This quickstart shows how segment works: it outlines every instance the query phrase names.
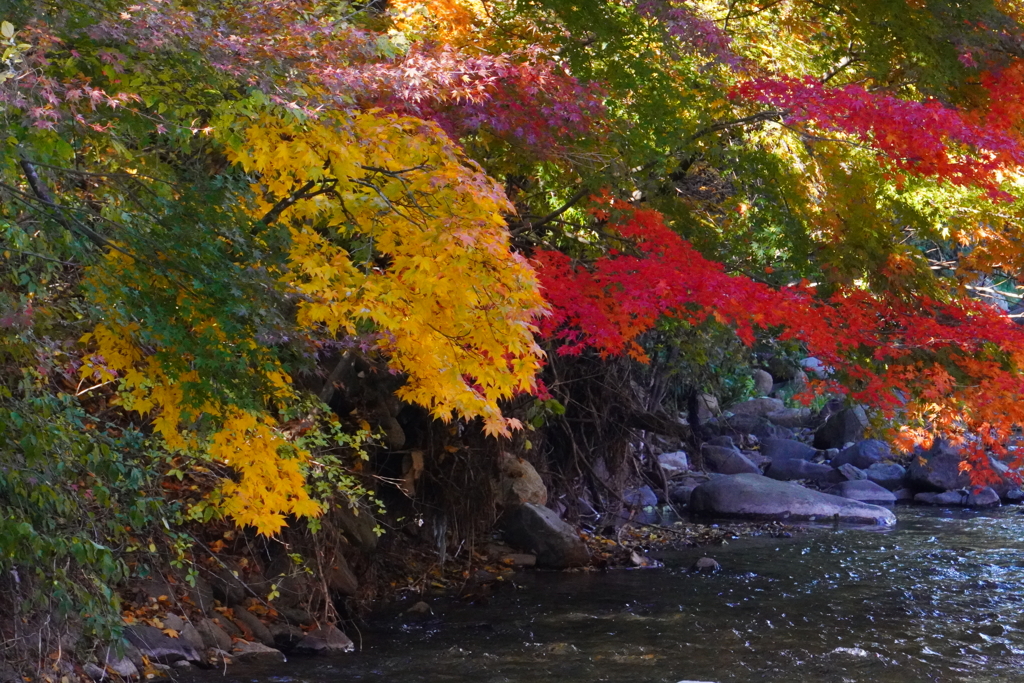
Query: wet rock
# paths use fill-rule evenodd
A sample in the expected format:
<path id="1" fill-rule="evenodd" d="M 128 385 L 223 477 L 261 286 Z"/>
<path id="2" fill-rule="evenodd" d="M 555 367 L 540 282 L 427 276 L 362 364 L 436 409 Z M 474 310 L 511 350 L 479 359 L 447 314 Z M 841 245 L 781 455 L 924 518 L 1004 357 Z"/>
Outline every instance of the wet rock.
<path id="1" fill-rule="evenodd" d="M 1008 490 L 1002 498 L 1006 503 L 1017 504 L 1024 502 L 1024 492 L 1019 488 L 1015 487 Z"/>
<path id="2" fill-rule="evenodd" d="M 891 463 L 875 463 L 865 470 L 868 480 L 872 481 L 889 490 L 895 490 L 901 487 L 906 476 L 906 469 L 899 464 Z"/>
<path id="3" fill-rule="evenodd" d="M 792 459 L 809 460 L 815 456 L 818 450 L 804 443 L 790 439 L 767 438 L 761 441 L 761 453 L 770 458 L 773 462 Z"/>
<path id="4" fill-rule="evenodd" d="M 690 568 L 690 572 L 701 573 L 713 573 L 721 570 L 721 566 L 717 561 L 712 558 L 706 556 L 698 559 Z"/>
<path id="5" fill-rule="evenodd" d="M 836 468 L 836 470 L 846 481 L 856 481 L 867 480 L 867 476 L 866 472 L 850 463 L 845 463 Z"/>
<path id="6" fill-rule="evenodd" d="M 326 579 L 329 590 L 333 593 L 339 594 L 350 597 L 354 596 L 358 593 L 359 584 L 357 578 L 349 566 L 347 561 L 343 555 L 337 554 L 332 564 L 326 573 Z"/>
<path id="7" fill-rule="evenodd" d="M 271 647 L 275 645 L 275 641 L 273 636 L 265 624 L 255 615 L 240 606 L 233 609 L 233 615 L 236 622 L 245 627 L 252 635 L 255 639 L 263 644 Z"/>
<path id="8" fill-rule="evenodd" d="M 658 497 L 650 487 L 645 485 L 640 487 L 627 489 L 623 492 L 622 497 L 626 505 L 632 508 L 655 507 L 658 503 Z"/>
<path id="9" fill-rule="evenodd" d="M 677 474 L 680 474 L 689 470 L 689 464 L 687 456 L 684 451 L 675 451 L 677 452 L 665 453 L 658 456 L 658 462 L 667 477 L 671 477 Z"/>
<path id="10" fill-rule="evenodd" d="M 90 662 L 83 665 L 82 669 L 93 681 L 101 681 L 109 677 L 106 671 L 95 663 Z"/>
<path id="11" fill-rule="evenodd" d="M 237 641 L 230 651 L 230 656 L 239 661 L 279 661 L 284 662 L 288 660 L 281 651 L 259 643 L 244 641 Z"/>
<path id="12" fill-rule="evenodd" d="M 741 450 L 741 454 L 749 460 L 762 471 L 771 464 L 772 460 L 758 451 Z"/>
<path id="13" fill-rule="evenodd" d="M 815 433 L 813 445 L 818 449 L 841 448 L 848 442 L 857 442 L 862 439 L 868 423 L 866 412 L 862 406 L 855 406 L 850 408 L 846 408 L 831 416 L 826 421 Z"/>
<path id="14" fill-rule="evenodd" d="M 710 394 L 705 394 L 698 395 L 697 402 L 697 416 L 699 421 L 703 423 L 720 415 L 721 411 L 717 398 Z"/>
<path id="15" fill-rule="evenodd" d="M 866 479 L 841 482 L 830 489 L 828 493 L 863 502 L 879 505 L 892 505 L 897 501 L 893 493 L 877 484 Z"/>
<path id="16" fill-rule="evenodd" d="M 958 468 L 962 459 L 958 450 L 943 440 L 937 438 L 932 447 L 913 459 L 907 471 L 907 480 L 909 487 L 921 491 L 947 491 L 965 488 L 970 485 L 969 475 Z"/>
<path id="17" fill-rule="evenodd" d="M 287 607 L 283 608 L 277 608 L 278 612 L 283 617 L 290 623 L 297 626 L 313 623 L 313 618 L 306 609 L 295 607 Z"/>
<path id="18" fill-rule="evenodd" d="M 153 626 L 138 625 L 126 627 L 125 632 L 125 638 L 144 656 L 148 657 L 151 661 L 168 664 L 183 660 L 190 661 L 202 661 L 199 652 L 181 638 L 172 638 Z"/>
<path id="19" fill-rule="evenodd" d="M 735 448 L 729 448 L 704 444 L 702 448 L 702 454 L 705 466 L 708 471 L 723 474 L 732 474 L 747 473 L 760 474 L 759 468 Z"/>
<path id="20" fill-rule="evenodd" d="M 774 460 L 765 473 L 766 476 L 779 481 L 810 480 L 820 485 L 837 483 L 837 471 L 827 465 L 811 463 L 801 459 Z"/>
<path id="21" fill-rule="evenodd" d="M 232 606 L 239 604 L 244 601 L 248 594 L 244 582 L 241 577 L 242 573 L 239 567 L 232 565 L 219 566 L 211 573 L 211 584 L 215 598 L 220 601 L 223 605 Z"/>
<path id="22" fill-rule="evenodd" d="M 973 489 L 968 497 L 968 507 L 997 507 L 1001 505 L 1001 500 L 999 494 L 991 487 L 987 486 L 982 488 Z"/>
<path id="23" fill-rule="evenodd" d="M 502 453 L 499 457 L 498 465 L 499 471 L 499 501 L 504 505 L 516 505 L 526 503 L 532 503 L 543 506 L 547 503 L 548 493 L 543 481 L 532 464 L 525 460 L 508 453 Z"/>
<path id="24" fill-rule="evenodd" d="M 800 429 L 809 426 L 811 419 L 811 412 L 809 408 L 787 409 L 789 408 L 769 413 L 765 416 L 768 421 L 778 426 L 793 429 Z"/>
<path id="25" fill-rule="evenodd" d="M 376 521 L 372 513 L 366 506 L 358 505 L 351 507 L 344 505 L 332 506 L 330 517 L 330 522 L 339 528 L 353 545 L 363 551 L 370 552 L 376 548 L 378 540 L 376 530 Z"/>
<path id="26" fill-rule="evenodd" d="M 671 488 L 669 494 L 669 503 L 679 508 L 683 508 L 688 506 L 689 500 L 693 490 L 697 487 L 692 484 L 690 485 L 681 485 Z"/>
<path id="27" fill-rule="evenodd" d="M 105 658 L 105 667 L 124 679 L 139 677 L 139 670 L 131 660 L 127 657 L 119 657 L 110 651 Z"/>
<path id="28" fill-rule="evenodd" d="M 824 365 L 818 358 L 812 357 L 802 359 L 799 363 L 801 368 L 807 375 L 811 375 L 819 379 L 825 379 L 834 372 L 833 368 Z"/>
<path id="29" fill-rule="evenodd" d="M 221 627 L 210 619 L 201 619 L 196 626 L 196 628 L 206 648 L 217 648 L 226 651 L 231 650 L 232 639 Z"/>
<path id="30" fill-rule="evenodd" d="M 295 625 L 278 622 L 267 627 L 273 638 L 273 647 L 280 650 L 285 653 L 290 653 L 295 647 L 307 634 Z"/>
<path id="31" fill-rule="evenodd" d="M 754 369 L 751 374 L 754 384 L 754 392 L 760 396 L 766 396 L 771 393 L 774 385 L 774 380 L 771 374 L 762 369 Z"/>
<path id="32" fill-rule="evenodd" d="M 899 502 L 913 502 L 915 497 L 915 492 L 911 489 L 904 487 L 894 490 L 893 493 L 898 503 Z"/>
<path id="33" fill-rule="evenodd" d="M 179 632 L 179 637 L 189 644 L 198 651 L 200 652 L 205 648 L 205 643 L 197 629 L 192 623 L 186 623 Z"/>
<path id="34" fill-rule="evenodd" d="M 237 624 L 235 622 L 223 615 L 219 615 L 212 618 L 213 623 L 219 626 L 228 635 L 233 639 L 236 638 L 240 638 L 244 639 L 244 634 Z"/>
<path id="35" fill-rule="evenodd" d="M 965 506 L 970 495 L 964 490 L 954 490 L 956 491 L 932 492 L 924 492 L 916 494 L 913 499 L 915 503 L 939 506 Z"/>
<path id="36" fill-rule="evenodd" d="M 861 469 L 866 469 L 877 463 L 892 458 L 891 450 L 886 443 L 875 439 L 867 439 L 856 443 L 849 447 L 844 449 L 833 459 L 831 464 L 837 468 L 845 464 L 850 464 Z"/>
<path id="37" fill-rule="evenodd" d="M 424 601 L 418 601 L 405 611 L 408 614 L 432 614 L 433 611 L 429 604 Z"/>
<path id="38" fill-rule="evenodd" d="M 531 503 L 527 503 L 508 510 L 502 519 L 507 541 L 536 555 L 538 566 L 558 569 L 586 565 L 589 561 L 589 551 L 573 527 L 562 520 L 550 509 Z"/>
<path id="39" fill-rule="evenodd" d="M 770 413 L 778 412 L 785 409 L 784 403 L 779 399 L 764 397 L 747 400 L 729 407 L 728 410 L 735 416 L 743 415 L 748 416 L 764 417 Z"/>
<path id="40" fill-rule="evenodd" d="M 690 500 L 690 511 L 700 514 L 755 519 L 827 521 L 836 520 L 846 522 L 892 526 L 896 520 L 892 512 L 886 508 L 810 490 L 796 484 L 779 481 L 753 474 L 737 474 L 737 475 L 717 477 L 695 489 Z"/>
<path id="41" fill-rule="evenodd" d="M 355 647 L 352 641 L 334 625 L 329 625 L 309 632 L 304 639 L 295 646 L 294 652 L 301 654 L 334 654 L 353 651 Z"/>

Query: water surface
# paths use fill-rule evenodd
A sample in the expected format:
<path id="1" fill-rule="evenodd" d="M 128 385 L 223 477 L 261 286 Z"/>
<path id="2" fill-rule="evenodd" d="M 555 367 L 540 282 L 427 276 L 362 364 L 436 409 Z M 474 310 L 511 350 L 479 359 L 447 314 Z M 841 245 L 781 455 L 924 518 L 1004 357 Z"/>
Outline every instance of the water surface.
<path id="1" fill-rule="evenodd" d="M 515 582 L 477 606 L 444 599 L 433 599 L 435 616 L 416 622 L 385 608 L 362 630 L 362 650 L 342 658 L 297 660 L 256 671 L 236 666 L 226 676 L 240 683 L 347 683 L 351 681 L 410 683 L 557 683 L 714 681 L 859 682 L 874 683 L 1024 681 L 1024 516 L 1017 507 L 979 513 L 900 507 L 898 527 L 887 532 L 853 528 L 811 530 L 788 539 L 765 538 L 743 539 L 725 546 L 661 555 L 665 568 L 582 573 L 529 572 L 516 575 Z M 687 569 L 703 553 L 717 558 L 724 570 L 716 575 L 691 574 Z"/>

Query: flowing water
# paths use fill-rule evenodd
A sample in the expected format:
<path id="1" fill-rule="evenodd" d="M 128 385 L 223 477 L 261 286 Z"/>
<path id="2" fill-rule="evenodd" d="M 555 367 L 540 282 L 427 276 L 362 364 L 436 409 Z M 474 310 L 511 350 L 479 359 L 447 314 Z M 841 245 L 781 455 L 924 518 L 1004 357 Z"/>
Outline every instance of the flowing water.
<path id="1" fill-rule="evenodd" d="M 886 532 L 863 529 L 815 529 L 786 538 L 740 539 L 728 545 L 661 555 L 665 568 L 584 573 L 525 572 L 481 605 L 434 599 L 435 616 L 419 621 L 383 609 L 362 632 L 362 650 L 344 658 L 299 660 L 260 669 L 230 668 L 226 677 L 240 683 L 347 683 L 353 681 L 400 683 L 520 683 L 745 681 L 909 683 L 919 681 L 1024 682 L 1024 515 L 1018 507 L 978 513 L 900 507 L 898 528 Z M 686 569 L 704 553 L 715 557 L 724 569 L 715 575 L 692 574 Z"/>

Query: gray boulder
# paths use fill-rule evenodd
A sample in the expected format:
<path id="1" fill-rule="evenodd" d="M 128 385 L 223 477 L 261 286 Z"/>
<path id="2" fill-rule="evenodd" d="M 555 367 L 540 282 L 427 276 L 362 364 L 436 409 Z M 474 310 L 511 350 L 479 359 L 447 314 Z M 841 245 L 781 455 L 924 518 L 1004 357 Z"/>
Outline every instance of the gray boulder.
<path id="1" fill-rule="evenodd" d="M 196 628 L 206 648 L 217 649 L 228 651 L 231 649 L 232 639 L 218 624 L 207 618 L 199 620 Z"/>
<path id="2" fill-rule="evenodd" d="M 649 486 L 644 485 L 636 488 L 626 489 L 623 493 L 623 500 L 629 507 L 634 508 L 652 507 L 658 505 L 658 497 Z"/>
<path id="3" fill-rule="evenodd" d="M 793 459 L 808 460 L 812 459 L 818 452 L 816 449 L 804 443 L 791 439 L 767 438 L 761 441 L 761 453 L 774 461 Z"/>
<path id="4" fill-rule="evenodd" d="M 810 490 L 796 484 L 779 481 L 753 474 L 739 474 L 731 476 L 717 477 L 693 490 L 690 501 L 690 510 L 696 514 L 754 519 L 825 521 L 838 521 L 889 526 L 895 524 L 896 518 L 889 509 L 841 497 Z"/>
<path id="5" fill-rule="evenodd" d="M 774 385 L 774 380 L 771 374 L 762 369 L 754 369 L 751 374 L 754 384 L 754 392 L 760 396 L 766 396 L 771 393 Z"/>
<path id="6" fill-rule="evenodd" d="M 749 473 L 760 474 L 760 469 L 738 450 L 733 448 L 703 444 L 702 451 L 705 467 L 708 471 L 721 474 L 730 474 Z"/>
<path id="7" fill-rule="evenodd" d="M 905 487 L 899 488 L 893 491 L 893 493 L 896 498 L 897 502 L 913 502 L 915 497 L 914 491 L 908 488 Z"/>
<path id="8" fill-rule="evenodd" d="M 233 611 L 233 616 L 236 623 L 245 627 L 243 630 L 248 630 L 257 641 L 263 644 L 271 647 L 275 646 L 275 641 L 273 636 L 266 625 L 255 615 L 240 606 L 236 606 Z"/>
<path id="9" fill-rule="evenodd" d="M 867 480 L 867 475 L 865 471 L 849 463 L 846 463 L 834 469 L 846 480 L 849 481 L 854 481 Z"/>
<path id="10" fill-rule="evenodd" d="M 811 411 L 807 408 L 800 408 L 796 409 L 785 409 L 770 413 L 765 416 L 768 421 L 778 426 L 790 429 L 800 429 L 809 426 L 811 419 Z"/>
<path id="11" fill-rule="evenodd" d="M 771 413 L 777 412 L 785 409 L 784 403 L 779 399 L 763 397 L 748 400 L 729 407 L 728 410 L 737 416 L 742 415 L 746 415 L 760 417 L 764 417 Z"/>
<path id="12" fill-rule="evenodd" d="M 817 448 L 821 449 L 834 448 L 842 448 L 847 442 L 856 442 L 861 440 L 868 425 L 867 414 L 862 406 L 855 406 L 840 411 L 828 418 L 824 424 L 816 430 L 813 445 Z"/>
<path id="13" fill-rule="evenodd" d="M 301 654 L 326 654 L 350 652 L 355 649 L 354 643 L 334 625 L 328 625 L 311 631 L 294 647 L 293 652 Z"/>
<path id="14" fill-rule="evenodd" d="M 129 643 L 137 648 L 140 653 L 152 661 L 164 664 L 173 664 L 180 661 L 201 662 L 200 653 L 191 645 L 182 638 L 172 638 L 154 626 L 142 625 L 126 627 L 124 634 Z"/>
<path id="15" fill-rule="evenodd" d="M 907 472 L 907 482 L 910 487 L 919 491 L 947 491 L 966 488 L 971 484 L 969 475 L 959 469 L 962 458 L 958 450 L 943 440 L 937 439 L 930 449 L 913 458 Z"/>
<path id="16" fill-rule="evenodd" d="M 260 643 L 244 641 L 236 641 L 230 652 L 230 656 L 235 659 L 246 662 L 274 660 L 283 662 L 287 660 L 284 654 L 280 651 Z"/>
<path id="17" fill-rule="evenodd" d="M 666 476 L 670 477 L 688 471 L 689 465 L 687 454 L 683 451 L 678 451 L 659 455 L 657 459 L 659 464 Z"/>
<path id="18" fill-rule="evenodd" d="M 534 503 L 540 505 L 546 505 L 548 498 L 548 492 L 542 479 L 531 463 L 512 454 L 503 452 L 498 457 L 498 502 L 504 505 L 515 505 L 525 503 Z"/>
<path id="19" fill-rule="evenodd" d="M 917 493 L 913 499 L 915 503 L 939 506 L 966 506 L 969 496 L 966 490 L 952 490 L 954 491 L 934 492 L 927 492 Z"/>
<path id="20" fill-rule="evenodd" d="M 531 503 L 516 506 L 507 511 L 503 518 L 506 539 L 512 544 L 536 555 L 538 566 L 559 569 L 584 565 L 589 562 L 589 551 L 573 527 L 562 520 L 550 509 Z"/>
<path id="21" fill-rule="evenodd" d="M 987 486 L 972 490 L 968 498 L 968 507 L 997 507 L 1001 505 L 1001 499 L 999 493 L 992 487 Z"/>
<path id="22" fill-rule="evenodd" d="M 889 490 L 895 490 L 901 487 L 906 475 L 906 469 L 899 464 L 891 463 L 875 463 L 865 470 L 868 480 L 872 481 Z"/>
<path id="23" fill-rule="evenodd" d="M 764 474 L 768 477 L 779 481 L 810 480 L 820 485 L 836 483 L 838 473 L 828 465 L 812 463 L 801 459 L 774 460 Z"/>
<path id="24" fill-rule="evenodd" d="M 688 506 L 690 497 L 697 485 L 680 485 L 671 489 L 669 493 L 669 502 L 678 508 L 683 508 Z"/>
<path id="25" fill-rule="evenodd" d="M 893 493 L 877 484 L 866 479 L 841 482 L 827 491 L 842 497 L 878 505 L 893 505 L 896 501 L 896 497 Z"/>
<path id="26" fill-rule="evenodd" d="M 845 464 L 851 464 L 860 469 L 866 469 L 875 464 L 892 458 L 891 450 L 886 443 L 875 439 L 867 439 L 856 443 L 840 452 L 838 456 L 833 459 L 831 463 L 835 468 Z"/>

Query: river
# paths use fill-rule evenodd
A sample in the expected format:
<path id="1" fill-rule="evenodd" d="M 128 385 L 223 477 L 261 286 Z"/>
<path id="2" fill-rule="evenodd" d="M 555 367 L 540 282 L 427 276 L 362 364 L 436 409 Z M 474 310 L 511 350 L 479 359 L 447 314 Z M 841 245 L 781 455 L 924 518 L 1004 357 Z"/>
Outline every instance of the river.
<path id="1" fill-rule="evenodd" d="M 1024 515 L 1018 507 L 978 513 L 907 507 L 898 508 L 899 526 L 888 532 L 860 528 L 812 529 L 789 538 L 744 538 L 723 546 L 660 555 L 664 568 L 578 573 L 526 572 L 478 606 L 440 598 L 433 599 L 434 616 L 418 621 L 383 607 L 361 631 L 362 650 L 343 658 L 297 660 L 256 670 L 239 665 L 228 669 L 226 678 L 237 683 L 346 683 L 351 682 L 428 683 L 675 683 L 679 681 L 875 683 L 1024 681 Z M 724 569 L 713 575 L 692 574 L 686 569 L 704 553 L 716 558 Z"/>

